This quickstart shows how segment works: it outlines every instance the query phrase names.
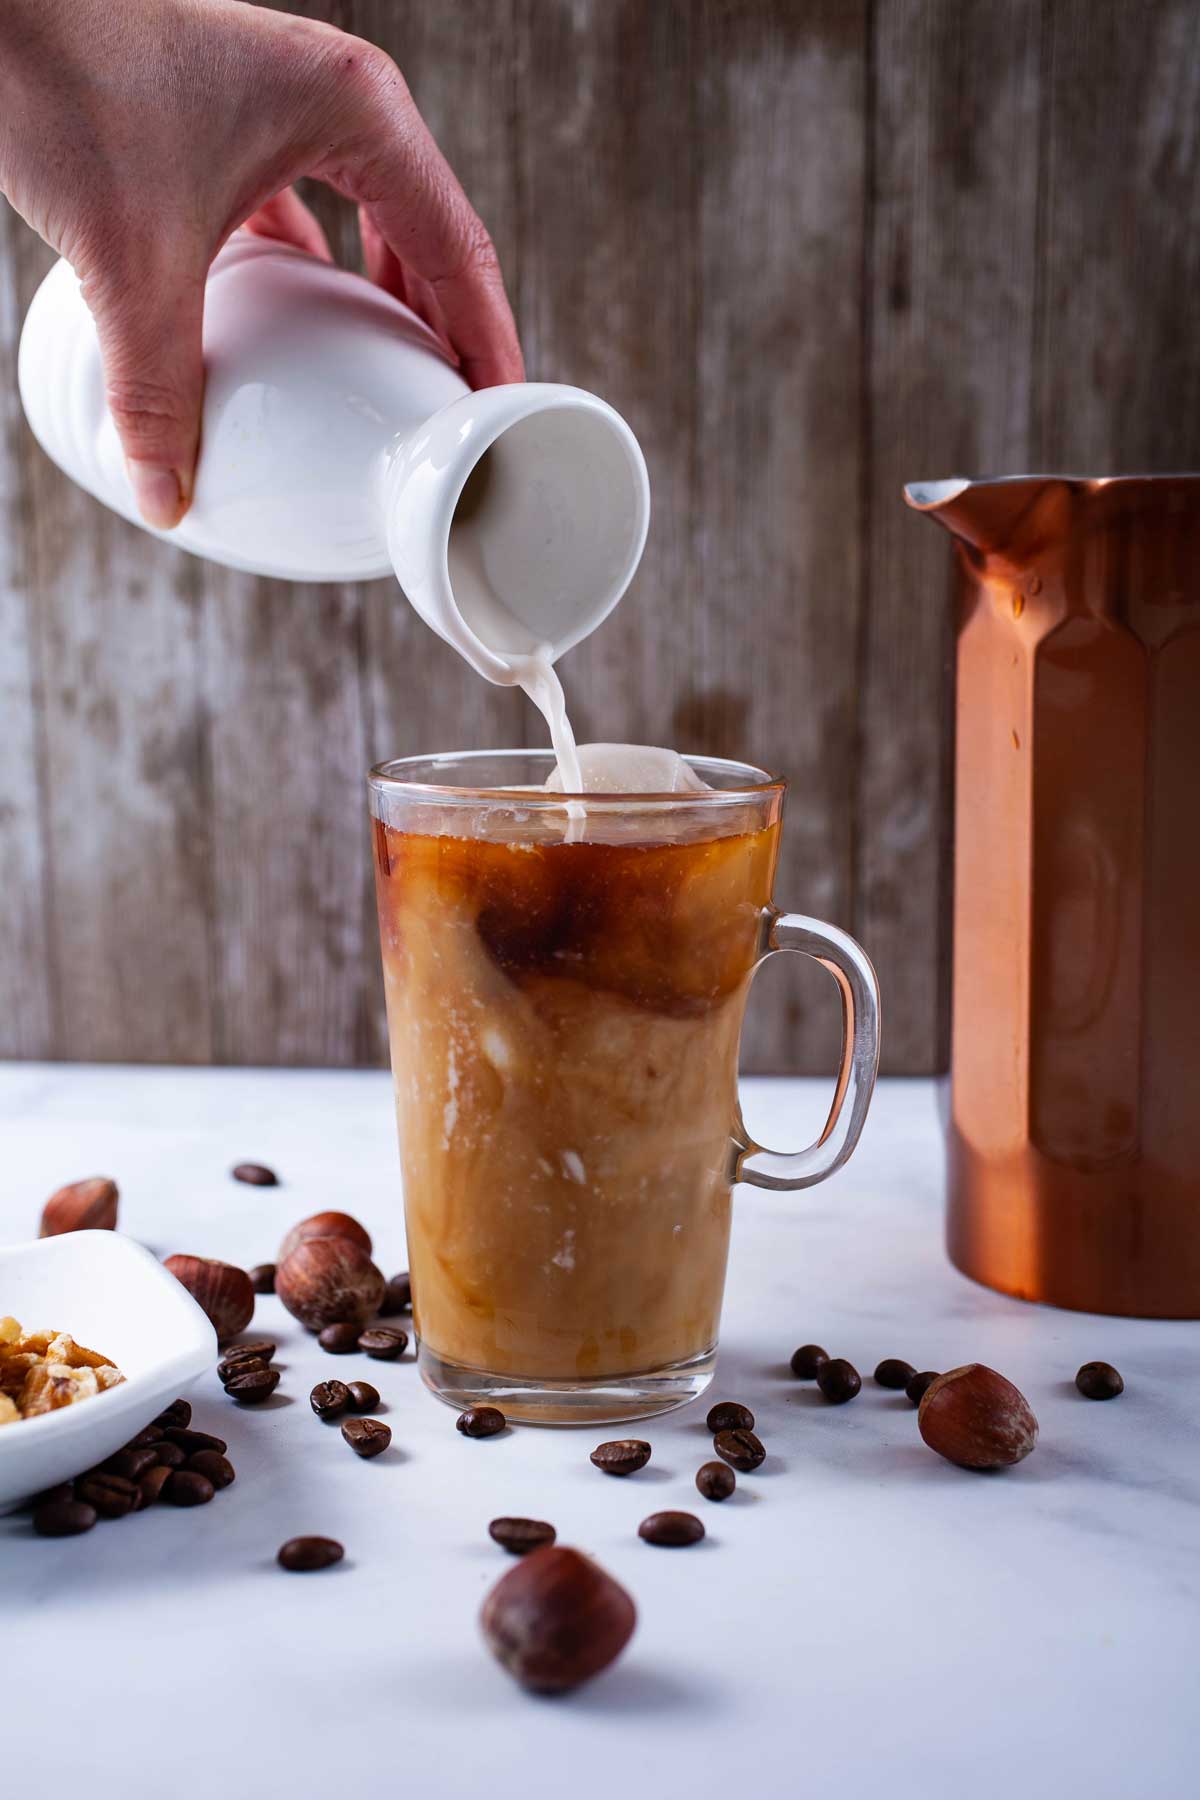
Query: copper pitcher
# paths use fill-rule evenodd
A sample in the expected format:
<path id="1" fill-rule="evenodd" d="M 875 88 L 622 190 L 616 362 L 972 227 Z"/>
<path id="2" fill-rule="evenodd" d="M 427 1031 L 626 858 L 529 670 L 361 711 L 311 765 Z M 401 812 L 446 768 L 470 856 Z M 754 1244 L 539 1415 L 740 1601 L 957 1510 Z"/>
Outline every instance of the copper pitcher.
<path id="1" fill-rule="evenodd" d="M 1019 1297 L 1108 1314 L 1200 1318 L 1200 475 L 1100 479 L 1038 477 L 918 484 L 905 490 L 910 505 L 935 517 L 956 540 L 962 579 L 958 595 L 952 1056 L 948 1153 L 948 1253 L 973 1278 Z"/>

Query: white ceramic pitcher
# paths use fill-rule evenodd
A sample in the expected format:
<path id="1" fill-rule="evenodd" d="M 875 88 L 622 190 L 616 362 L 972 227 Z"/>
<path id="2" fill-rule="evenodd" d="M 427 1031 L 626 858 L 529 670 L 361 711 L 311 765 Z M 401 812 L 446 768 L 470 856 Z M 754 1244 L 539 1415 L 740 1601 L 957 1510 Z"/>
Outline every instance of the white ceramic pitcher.
<path id="1" fill-rule="evenodd" d="M 204 323 L 206 385 L 200 457 L 191 509 L 176 531 L 156 534 L 200 555 L 246 571 L 304 581 L 364 579 L 395 571 L 411 603 L 485 678 L 508 685 L 516 662 L 544 644 L 555 658 L 591 632 L 620 599 L 640 560 L 649 520 L 649 484 L 640 447 L 625 421 L 605 402 L 575 387 L 532 382 L 471 392 L 429 329 L 403 304 L 362 278 L 280 244 L 239 231 L 217 256 L 208 278 Z M 26 317 L 19 353 L 19 387 L 30 425 L 45 450 L 78 484 L 131 521 L 141 525 L 105 394 L 96 329 L 70 265 L 61 260 L 41 284 Z"/>

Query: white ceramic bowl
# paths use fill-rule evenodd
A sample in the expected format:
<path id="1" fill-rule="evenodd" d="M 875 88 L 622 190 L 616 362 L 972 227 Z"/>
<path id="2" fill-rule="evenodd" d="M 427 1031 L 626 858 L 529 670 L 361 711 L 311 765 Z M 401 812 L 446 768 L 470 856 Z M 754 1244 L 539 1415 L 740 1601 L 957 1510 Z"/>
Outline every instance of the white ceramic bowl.
<path id="1" fill-rule="evenodd" d="M 11 1314 L 27 1329 L 53 1328 L 108 1356 L 127 1377 L 119 1386 L 52 1413 L 0 1427 L 0 1511 L 10 1509 L 39 1491 L 83 1472 L 115 1452 L 213 1364 L 217 1352 L 216 1335 L 206 1315 L 179 1282 L 144 1247 L 113 1231 L 82 1231 L 0 1249 L 0 1316 Z"/>

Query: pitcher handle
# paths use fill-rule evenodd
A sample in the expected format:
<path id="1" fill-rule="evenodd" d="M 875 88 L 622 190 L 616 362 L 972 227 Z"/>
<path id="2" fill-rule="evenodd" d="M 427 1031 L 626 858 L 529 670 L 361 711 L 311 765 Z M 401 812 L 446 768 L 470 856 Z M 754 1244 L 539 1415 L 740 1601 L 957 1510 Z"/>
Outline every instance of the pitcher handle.
<path id="1" fill-rule="evenodd" d="M 751 1140 L 740 1114 L 734 1142 L 734 1179 L 772 1190 L 798 1190 L 821 1182 L 845 1163 L 858 1142 L 871 1100 L 879 1059 L 879 987 L 873 966 L 861 946 L 845 932 L 802 914 L 776 914 L 771 917 L 760 962 L 780 951 L 798 952 L 820 963 L 836 980 L 841 995 L 843 1025 L 841 1065 L 830 1111 L 821 1134 L 813 1144 L 800 1151 L 773 1151 Z"/>

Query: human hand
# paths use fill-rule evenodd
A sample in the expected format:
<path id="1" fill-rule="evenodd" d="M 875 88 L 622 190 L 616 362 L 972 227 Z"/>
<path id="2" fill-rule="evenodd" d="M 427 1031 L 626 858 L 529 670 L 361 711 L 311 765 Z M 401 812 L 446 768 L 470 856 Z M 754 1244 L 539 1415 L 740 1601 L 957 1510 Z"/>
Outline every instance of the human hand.
<path id="1" fill-rule="evenodd" d="M 492 242 L 426 128 L 396 65 L 379 49 L 332 27 L 229 0 L 2 0 L 0 7 L 0 188 L 30 225 L 73 265 L 98 326 L 109 404 L 122 442 L 137 503 L 150 525 L 176 526 L 190 505 L 203 397 L 201 330 L 206 273 L 217 251 L 239 224 L 330 259 L 323 232 L 290 185 L 305 174 L 326 182 L 358 204 L 368 274 L 422 315 L 457 355 L 465 379 L 477 387 L 523 379 L 521 351 Z"/>

